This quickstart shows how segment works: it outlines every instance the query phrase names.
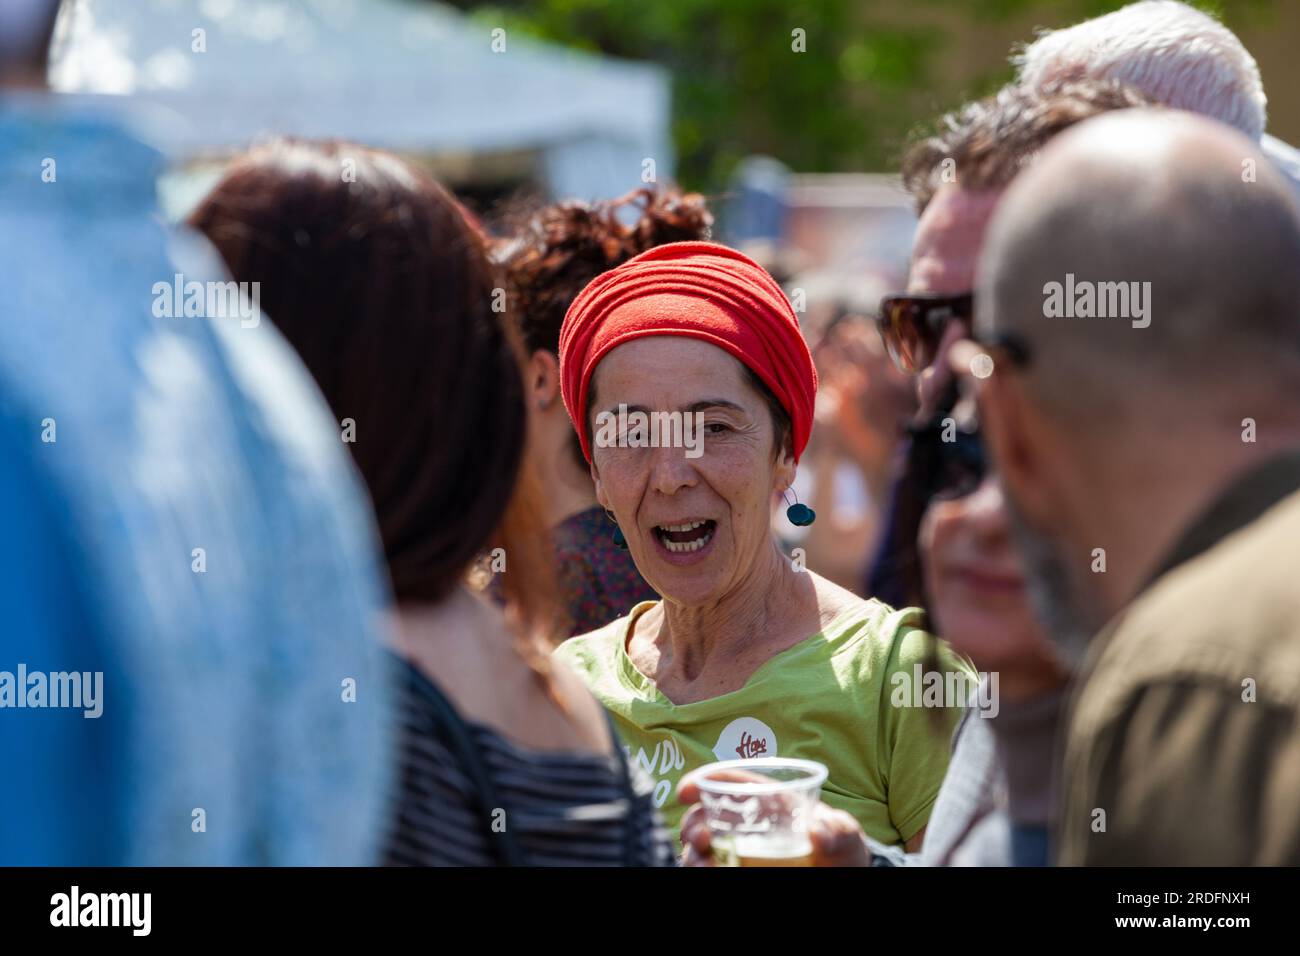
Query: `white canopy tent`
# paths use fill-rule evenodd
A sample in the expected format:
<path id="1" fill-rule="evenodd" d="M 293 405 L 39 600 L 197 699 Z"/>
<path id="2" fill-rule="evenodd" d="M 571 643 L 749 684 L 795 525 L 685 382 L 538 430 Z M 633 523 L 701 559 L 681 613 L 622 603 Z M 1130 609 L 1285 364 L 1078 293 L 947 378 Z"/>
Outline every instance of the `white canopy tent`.
<path id="1" fill-rule="evenodd" d="M 644 160 L 653 159 L 657 178 L 670 177 L 673 163 L 669 133 L 670 88 L 667 72 L 656 66 L 592 55 L 530 41 L 468 17 L 447 6 L 419 0 L 77 0 L 66 4 L 53 46 L 51 83 L 64 92 L 123 94 L 180 116 L 167 144 L 178 161 L 224 155 L 274 134 L 345 138 L 406 153 L 492 153 L 527 150 L 540 154 L 539 178 L 555 197 L 593 198 L 617 195 L 641 183 Z"/>

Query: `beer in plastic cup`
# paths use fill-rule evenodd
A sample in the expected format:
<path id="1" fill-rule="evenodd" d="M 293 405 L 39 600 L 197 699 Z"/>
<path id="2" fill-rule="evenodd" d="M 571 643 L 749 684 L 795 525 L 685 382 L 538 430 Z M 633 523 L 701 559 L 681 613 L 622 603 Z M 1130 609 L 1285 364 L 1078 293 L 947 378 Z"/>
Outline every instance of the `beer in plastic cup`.
<path id="1" fill-rule="evenodd" d="M 827 774 L 826 766 L 814 761 L 773 757 L 726 761 L 707 765 L 691 774 L 698 786 L 710 833 L 715 862 L 721 866 L 812 866 L 812 846 L 807 832 Z"/>

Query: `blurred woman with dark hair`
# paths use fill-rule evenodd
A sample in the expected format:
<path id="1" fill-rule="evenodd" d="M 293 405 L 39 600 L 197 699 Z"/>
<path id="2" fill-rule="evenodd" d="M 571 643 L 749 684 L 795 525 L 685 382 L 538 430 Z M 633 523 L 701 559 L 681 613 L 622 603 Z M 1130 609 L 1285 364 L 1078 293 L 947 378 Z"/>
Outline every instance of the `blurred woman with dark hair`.
<path id="1" fill-rule="evenodd" d="M 546 519 L 552 530 L 561 604 L 566 617 L 564 636 L 586 633 L 626 613 L 634 604 L 659 597 L 637 571 L 628 551 L 613 541 L 615 526 L 598 503 L 587 463 L 560 396 L 558 358 L 560 331 L 568 307 L 590 280 L 652 247 L 671 242 L 707 239 L 713 222 L 701 196 L 671 190 L 637 189 L 615 200 L 592 203 L 566 201 L 544 207 L 530 215 L 512 238 L 498 244 L 495 255 L 506 269 L 511 313 L 522 336 L 527 355 L 526 377 L 530 418 L 529 460 L 547 490 Z"/>
<path id="2" fill-rule="evenodd" d="M 372 498 L 394 591 L 404 698 L 403 782 L 386 861 L 399 864 L 647 864 L 668 862 L 672 856 L 649 802 L 645 778 L 632 774 L 599 706 L 574 675 L 550 658 L 540 633 L 550 627 L 547 545 L 535 506 L 535 486 L 523 466 L 528 424 L 517 337 L 492 309 L 496 277 L 482 238 L 447 191 L 395 157 L 352 144 L 284 141 L 253 151 L 236 162 L 190 219 L 219 249 L 237 282 L 259 283 L 260 306 L 300 354 L 330 404 Z M 492 547 L 504 548 L 506 614 L 466 588 L 465 574 L 477 556 Z"/>

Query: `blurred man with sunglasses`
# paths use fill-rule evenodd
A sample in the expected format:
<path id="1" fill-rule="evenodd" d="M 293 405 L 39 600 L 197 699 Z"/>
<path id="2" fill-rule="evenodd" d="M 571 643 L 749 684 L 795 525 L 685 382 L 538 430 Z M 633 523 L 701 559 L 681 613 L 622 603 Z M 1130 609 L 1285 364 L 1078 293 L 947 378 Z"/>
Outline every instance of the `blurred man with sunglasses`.
<path id="1" fill-rule="evenodd" d="M 951 345 L 970 334 L 975 267 L 988 223 L 1008 183 L 1056 133 L 1080 121 L 1105 111 L 1149 104 L 1144 97 L 1111 81 L 1056 84 L 1041 94 L 1010 85 L 994 96 L 970 104 L 940 120 L 938 133 L 915 144 L 905 156 L 902 172 L 904 186 L 915 199 L 919 217 L 906 292 L 885 297 L 877 323 L 887 351 L 901 370 L 916 375 L 919 401 L 918 428 L 943 420 L 955 400 L 954 381 L 945 359 Z M 866 592 L 898 607 L 918 603 L 920 576 L 916 553 L 916 535 L 927 498 L 918 492 L 927 479 L 917 458 L 906 452 L 882 542 L 871 567 Z"/>
<path id="2" fill-rule="evenodd" d="M 918 143 L 904 158 L 903 182 L 916 199 L 919 217 L 907 292 L 884 298 L 877 323 L 886 348 L 900 369 L 916 375 L 920 408 L 897 491 L 891 525 L 872 585 L 903 605 L 920 604 L 932 614 L 934 628 L 987 675 L 997 674 L 999 699 L 996 720 L 970 711 L 955 735 L 949 774 L 933 809 L 924 862 L 929 865 L 1044 865 L 1048 860 L 1050 766 L 1067 676 L 1031 610 L 997 479 L 987 474 L 976 415 L 968 402 L 960 406 L 949 356 L 952 347 L 972 333 L 974 275 L 987 228 L 1009 183 L 1057 133 L 1103 112 L 1150 104 L 1142 95 L 1110 82 L 1061 83 L 1040 93 L 1012 86 L 943 120 L 940 133 Z"/>
<path id="3" fill-rule="evenodd" d="M 981 409 L 1034 596 L 1056 644 L 1078 674 L 1064 749 L 1059 862 L 1069 865 L 1298 865 L 1300 860 L 1300 603 L 1295 583 L 1300 535 L 1300 222 L 1286 183 L 1248 139 L 1224 125 L 1187 113 L 1134 110 L 1093 119 L 1064 135 L 1013 185 L 992 223 L 979 273 L 976 330 L 987 351 L 972 358 Z M 1151 284 L 1150 322 L 1144 328 L 1121 316 L 1061 319 L 1044 305 L 1044 288 L 1069 272 L 1078 284 L 1138 279 Z"/>

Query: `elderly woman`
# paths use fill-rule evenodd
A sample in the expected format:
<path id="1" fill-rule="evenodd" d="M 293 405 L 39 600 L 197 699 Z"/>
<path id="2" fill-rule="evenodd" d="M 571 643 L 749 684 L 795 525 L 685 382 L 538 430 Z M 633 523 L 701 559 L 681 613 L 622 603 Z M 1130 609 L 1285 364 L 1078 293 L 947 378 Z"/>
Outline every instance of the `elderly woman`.
<path id="1" fill-rule="evenodd" d="M 711 243 L 687 242 L 659 246 L 596 278 L 571 305 L 560 337 L 562 398 L 579 434 L 597 491 L 642 575 L 662 598 L 637 604 L 627 616 L 563 644 L 557 654 L 579 671 L 611 714 L 631 758 L 656 778 L 655 802 L 677 828 L 683 808 L 669 799 L 684 773 L 711 761 L 775 755 L 819 760 L 830 768 L 823 800 L 853 816 L 868 834 L 884 843 L 917 848 L 947 765 L 949 740 L 961 700 L 929 700 L 923 708 L 913 690 L 930 639 L 914 626 L 914 612 L 866 601 L 820 577 L 782 553 L 770 525 L 769 502 L 790 487 L 812 426 L 816 373 L 793 311 L 780 287 L 761 267 L 740 253 Z M 604 426 L 618 413 L 655 415 L 678 412 L 703 426 L 703 447 L 688 440 L 648 443 L 645 431 L 630 435 Z M 942 667 L 965 674 L 965 665 L 944 648 Z M 693 438 L 689 427 L 674 438 Z"/>

